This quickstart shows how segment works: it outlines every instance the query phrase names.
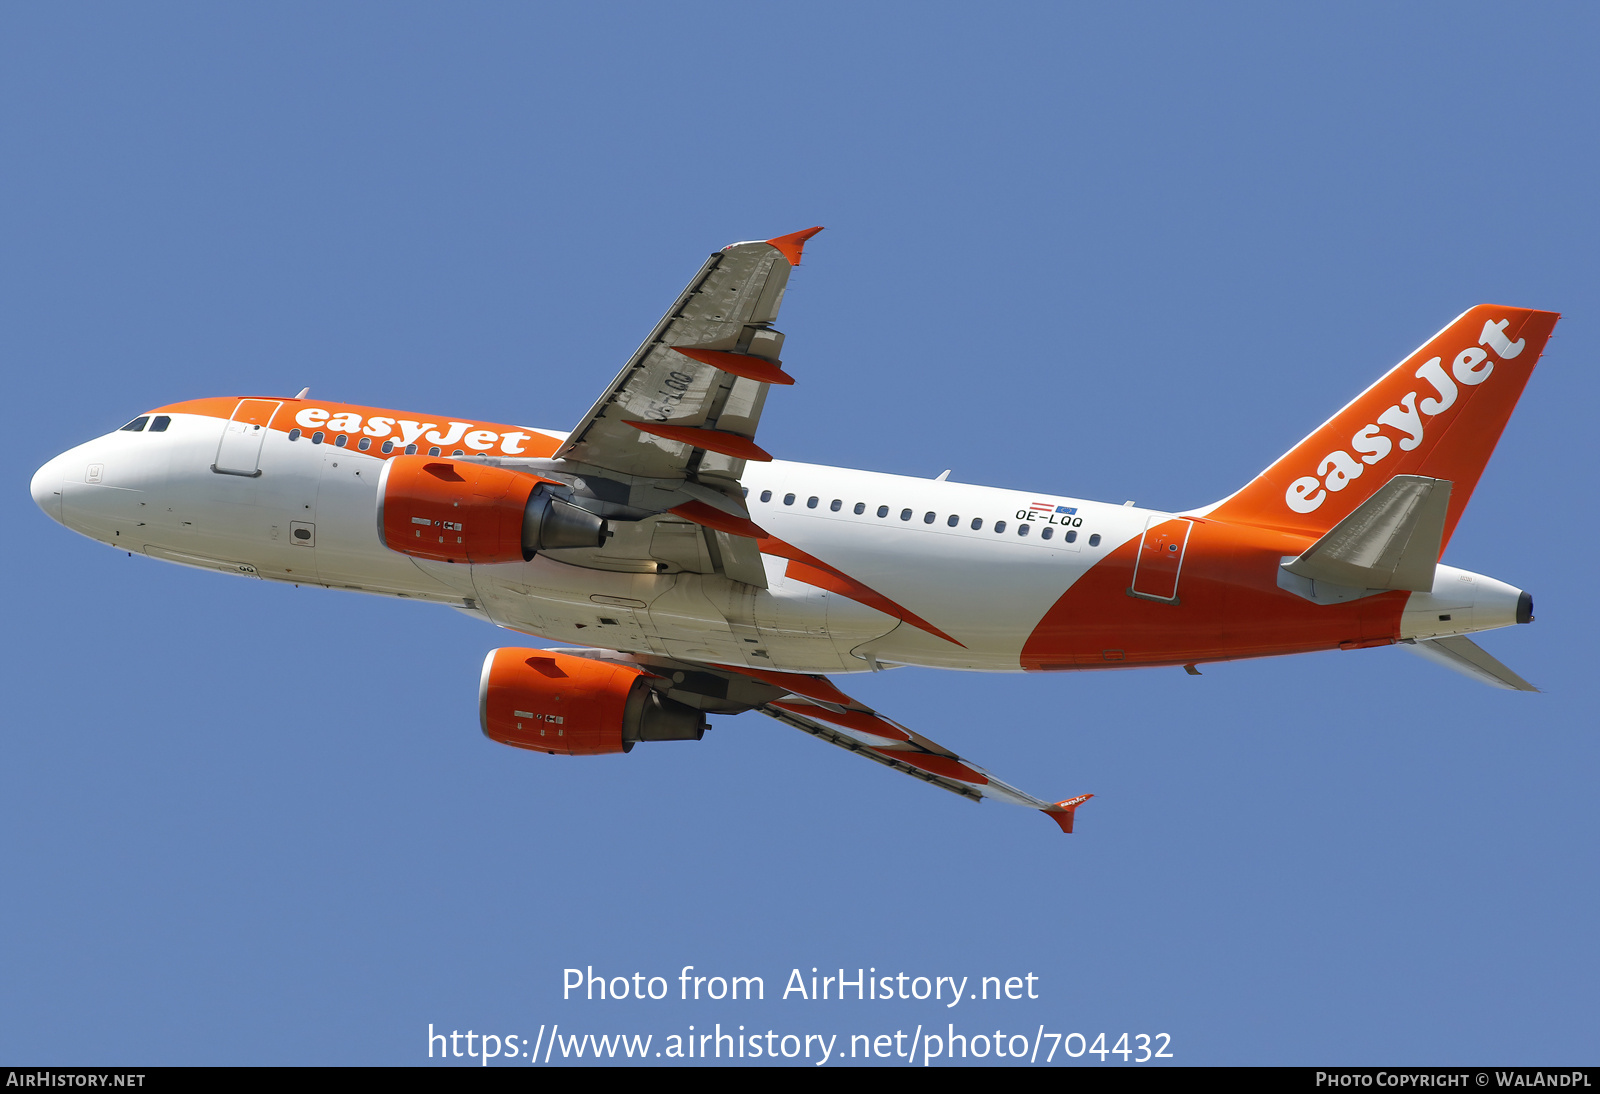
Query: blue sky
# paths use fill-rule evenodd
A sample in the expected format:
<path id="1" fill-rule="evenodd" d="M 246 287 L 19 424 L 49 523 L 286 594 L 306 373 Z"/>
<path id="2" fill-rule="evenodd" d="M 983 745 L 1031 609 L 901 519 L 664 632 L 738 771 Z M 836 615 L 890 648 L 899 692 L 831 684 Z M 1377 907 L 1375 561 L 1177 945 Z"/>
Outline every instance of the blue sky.
<path id="1" fill-rule="evenodd" d="M 1597 88 L 1591 67 L 1600 19 L 1588 5 L 904 5 L 152 5 L 9 6 L 0 16 L 0 345 L 9 395 L 10 605 L 0 667 L 8 709 L 0 751 L 0 1059 L 44 1063 L 426 1063 L 426 1026 L 533 1037 L 540 1027 L 664 1036 L 723 1025 L 848 1037 L 954 1023 L 957 1032 L 1170 1033 L 1177 1063 L 1546 1063 L 1596 1058 L 1594 542 Z M 1481 640 L 1545 694 L 1495 692 L 1392 648 L 1170 670 L 1031 677 L 902 670 L 846 682 L 851 692 L 1038 794 L 1096 793 L 1070 839 L 1024 810 L 968 804 L 844 755 L 756 715 L 720 720 L 704 742 L 584 762 L 521 754 L 484 740 L 476 729 L 476 670 L 486 650 L 516 639 L 442 609 L 213 576 L 116 553 L 51 524 L 27 499 L 26 480 L 49 457 L 162 402 L 270 391 L 569 428 L 711 249 L 821 223 L 785 301 L 786 365 L 801 381 L 769 400 L 760 443 L 783 458 L 1183 509 L 1227 495 L 1464 308 L 1489 301 L 1565 313 L 1444 560 L 1532 590 L 1539 622 Z M 1037 1001 L 825 1004 L 776 999 L 792 968 L 1040 978 Z M 561 1001 L 563 968 L 764 976 L 762 1003 Z"/>

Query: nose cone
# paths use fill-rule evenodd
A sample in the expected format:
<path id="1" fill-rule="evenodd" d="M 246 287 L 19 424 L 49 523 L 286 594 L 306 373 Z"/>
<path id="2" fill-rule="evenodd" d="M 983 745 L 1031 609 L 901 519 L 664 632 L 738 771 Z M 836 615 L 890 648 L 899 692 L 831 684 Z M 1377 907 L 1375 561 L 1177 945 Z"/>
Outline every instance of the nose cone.
<path id="1" fill-rule="evenodd" d="M 30 489 L 34 501 L 50 518 L 58 522 L 62 522 L 62 508 L 64 475 L 61 461 L 59 457 L 46 463 L 32 477 Z"/>

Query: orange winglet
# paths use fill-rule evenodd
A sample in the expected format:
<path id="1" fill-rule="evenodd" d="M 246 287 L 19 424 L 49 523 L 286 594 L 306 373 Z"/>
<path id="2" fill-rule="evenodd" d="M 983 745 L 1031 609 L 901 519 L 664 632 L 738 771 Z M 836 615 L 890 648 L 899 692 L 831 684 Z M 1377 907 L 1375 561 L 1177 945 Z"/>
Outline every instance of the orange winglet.
<path id="1" fill-rule="evenodd" d="M 705 503 L 695 500 L 673 508 L 669 512 L 703 526 L 734 535 L 760 540 L 766 537 L 767 533 L 752 521 L 725 513 Z"/>
<path id="2" fill-rule="evenodd" d="M 765 241 L 780 251 L 793 267 L 800 264 L 804 243 L 824 229 L 821 225 Z"/>
<path id="3" fill-rule="evenodd" d="M 772 705 L 803 715 L 890 740 L 908 741 L 912 738 L 909 733 L 878 715 L 863 711 L 849 710 L 837 712 L 825 708 L 778 701 Z"/>
<path id="4" fill-rule="evenodd" d="M 687 347 L 672 347 L 677 353 L 731 374 L 764 383 L 787 385 L 793 385 L 795 380 L 775 363 L 752 355 Z"/>
<path id="5" fill-rule="evenodd" d="M 1076 808 L 1094 796 L 1093 794 L 1085 794 L 1056 803 L 1048 809 L 1041 810 L 1059 825 L 1063 833 L 1070 834 L 1073 830 L 1074 816 Z"/>
<path id="6" fill-rule="evenodd" d="M 699 428 L 671 426 L 652 422 L 629 421 L 626 423 L 641 431 L 706 450 L 748 461 L 769 462 L 774 458 L 749 439 L 723 431 Z"/>

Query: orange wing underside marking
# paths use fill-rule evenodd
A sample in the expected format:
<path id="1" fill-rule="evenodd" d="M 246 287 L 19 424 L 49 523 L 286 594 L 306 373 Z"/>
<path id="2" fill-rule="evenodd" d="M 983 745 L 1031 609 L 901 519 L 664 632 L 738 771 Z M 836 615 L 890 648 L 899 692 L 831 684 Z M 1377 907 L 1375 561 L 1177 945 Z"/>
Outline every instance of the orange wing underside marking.
<path id="1" fill-rule="evenodd" d="M 775 363 L 753 355 L 678 346 L 672 348 L 684 356 L 734 375 L 769 384 L 794 385 L 794 379 Z"/>
<path id="2" fill-rule="evenodd" d="M 646 433 L 738 459 L 759 462 L 771 462 L 772 456 L 748 438 L 724 431 L 629 420 L 626 424 Z"/>
<path id="3" fill-rule="evenodd" d="M 848 709 L 842 711 L 779 701 L 772 705 L 803 715 L 896 743 L 865 745 L 875 752 L 939 776 L 978 786 L 988 785 L 989 779 L 982 772 L 974 769 L 930 740 L 913 733 L 868 710 Z M 820 684 L 846 704 L 856 704 L 825 679 L 794 674 L 753 670 L 739 670 L 806 697 L 817 698 L 809 692 Z"/>

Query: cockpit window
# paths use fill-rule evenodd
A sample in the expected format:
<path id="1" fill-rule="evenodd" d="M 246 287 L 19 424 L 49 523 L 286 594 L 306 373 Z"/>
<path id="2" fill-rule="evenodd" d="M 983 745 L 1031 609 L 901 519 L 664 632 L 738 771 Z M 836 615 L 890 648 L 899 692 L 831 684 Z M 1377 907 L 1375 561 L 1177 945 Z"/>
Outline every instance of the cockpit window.
<path id="1" fill-rule="evenodd" d="M 171 421 L 170 416 L 162 415 L 154 417 L 149 427 L 149 432 L 161 432 L 166 431 Z"/>
<path id="2" fill-rule="evenodd" d="M 137 417 L 122 427 L 120 431 L 132 431 L 134 432 L 143 431 L 149 420 L 149 415 Z"/>

